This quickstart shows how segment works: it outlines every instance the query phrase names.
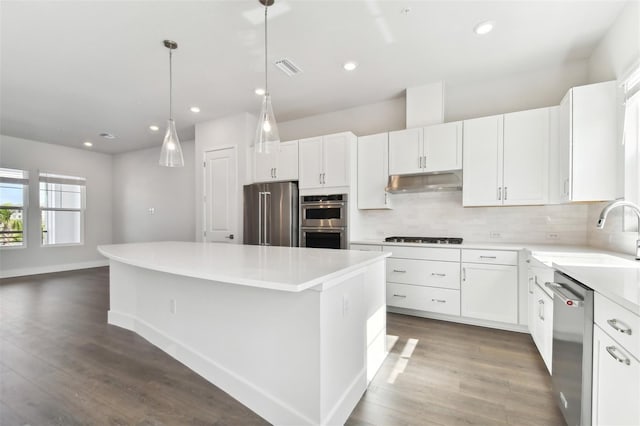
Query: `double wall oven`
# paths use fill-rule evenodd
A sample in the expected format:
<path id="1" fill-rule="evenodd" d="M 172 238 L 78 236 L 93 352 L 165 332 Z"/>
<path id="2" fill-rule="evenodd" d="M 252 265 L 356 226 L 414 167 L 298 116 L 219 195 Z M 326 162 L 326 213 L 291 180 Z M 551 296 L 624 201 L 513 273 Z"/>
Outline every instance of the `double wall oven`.
<path id="1" fill-rule="evenodd" d="M 348 249 L 348 198 L 347 194 L 333 194 L 335 195 L 305 196 L 301 197 L 300 208 L 300 246 L 305 247 L 341 249 Z"/>

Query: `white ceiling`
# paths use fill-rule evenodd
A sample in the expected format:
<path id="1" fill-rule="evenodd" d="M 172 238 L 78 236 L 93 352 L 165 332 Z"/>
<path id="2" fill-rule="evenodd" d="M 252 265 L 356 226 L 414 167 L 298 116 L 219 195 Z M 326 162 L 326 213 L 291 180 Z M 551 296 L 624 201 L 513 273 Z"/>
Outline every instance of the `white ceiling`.
<path id="1" fill-rule="evenodd" d="M 161 40 L 170 38 L 180 45 L 174 56 L 174 114 L 182 140 L 193 138 L 193 124 L 244 111 L 257 112 L 261 101 L 252 91 L 263 84 L 263 25 L 258 0 L 199 1 L 1 1 L 0 33 L 1 77 L 0 125 L 2 134 L 77 147 L 91 139 L 97 152 L 117 153 L 161 144 L 168 112 L 168 53 Z M 523 1 L 275 0 L 281 13 L 269 20 L 269 61 L 287 57 L 304 69 L 302 74 L 289 78 L 270 64 L 270 88 L 277 120 L 283 121 L 397 97 L 408 87 L 445 79 L 448 83 L 478 81 L 587 58 L 623 7 L 624 1 Z M 478 22 L 490 19 L 496 21 L 495 31 L 481 38 L 471 31 Z M 350 74 L 341 67 L 346 60 L 355 60 L 361 66 Z M 116 140 L 103 140 L 98 134 L 106 131 L 117 135 Z M 158 124 L 162 130 L 154 134 L 147 129 L 150 124 Z M 192 104 L 203 110 L 197 115 L 188 111 Z M 412 10 L 406 15 L 400 11 L 407 7 Z"/>

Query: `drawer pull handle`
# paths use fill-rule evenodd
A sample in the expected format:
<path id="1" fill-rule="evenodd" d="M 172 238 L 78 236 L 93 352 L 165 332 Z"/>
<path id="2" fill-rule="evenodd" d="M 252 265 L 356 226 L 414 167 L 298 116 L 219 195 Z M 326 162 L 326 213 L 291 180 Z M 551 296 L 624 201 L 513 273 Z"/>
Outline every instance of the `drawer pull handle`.
<path id="1" fill-rule="evenodd" d="M 437 276 L 444 277 L 447 275 L 443 273 L 432 273 L 431 275 L 433 276 Z"/>
<path id="2" fill-rule="evenodd" d="M 408 296 L 404 295 L 398 294 L 393 294 L 394 297 L 406 298 Z"/>
<path id="3" fill-rule="evenodd" d="M 495 256 L 482 256 L 481 254 L 480 259 L 497 259 L 497 257 Z"/>
<path id="4" fill-rule="evenodd" d="M 442 303 L 446 303 L 446 300 L 442 299 L 432 299 L 432 302 Z"/>
<path id="5" fill-rule="evenodd" d="M 617 331 L 622 332 L 620 333 L 631 335 L 632 331 L 630 327 L 624 328 L 620 327 L 617 325 L 621 322 L 615 319 L 610 319 L 606 321 L 609 325 Z"/>
<path id="6" fill-rule="evenodd" d="M 619 357 L 615 354 L 616 348 L 615 346 L 607 346 L 606 349 L 609 354 L 616 360 L 621 363 L 628 365 L 630 365 L 630 360 L 627 358 L 621 358 Z"/>
<path id="7" fill-rule="evenodd" d="M 405 273 L 408 271 L 404 270 L 393 269 L 393 272 L 396 273 Z"/>

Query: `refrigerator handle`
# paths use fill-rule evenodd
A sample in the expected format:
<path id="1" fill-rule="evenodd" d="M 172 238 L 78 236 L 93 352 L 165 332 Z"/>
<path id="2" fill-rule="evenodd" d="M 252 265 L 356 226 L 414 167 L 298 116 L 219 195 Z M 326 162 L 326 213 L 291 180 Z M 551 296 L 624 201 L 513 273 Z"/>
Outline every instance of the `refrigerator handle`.
<path id="1" fill-rule="evenodd" d="M 263 192 L 258 192 L 258 245 L 262 245 L 262 229 L 263 225 L 262 222 L 263 218 L 262 209 L 262 204 Z"/>
<path id="2" fill-rule="evenodd" d="M 269 218 L 271 192 L 264 192 L 264 203 L 263 212 L 264 218 L 263 231 L 264 229 L 263 245 L 270 245 L 268 238 L 268 234 L 271 223 L 268 223 L 268 216 Z"/>

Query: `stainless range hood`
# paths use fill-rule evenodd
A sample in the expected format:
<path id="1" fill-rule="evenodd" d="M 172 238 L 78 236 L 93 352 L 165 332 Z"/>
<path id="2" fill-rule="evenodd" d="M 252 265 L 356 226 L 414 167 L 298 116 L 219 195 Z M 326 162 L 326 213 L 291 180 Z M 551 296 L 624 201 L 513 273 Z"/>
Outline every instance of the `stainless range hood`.
<path id="1" fill-rule="evenodd" d="M 405 193 L 426 192 L 449 191 L 457 191 L 462 190 L 461 170 L 455 170 L 457 171 L 437 172 L 427 174 L 411 175 L 395 175 L 389 176 L 388 186 L 384 190 L 389 193 Z"/>

